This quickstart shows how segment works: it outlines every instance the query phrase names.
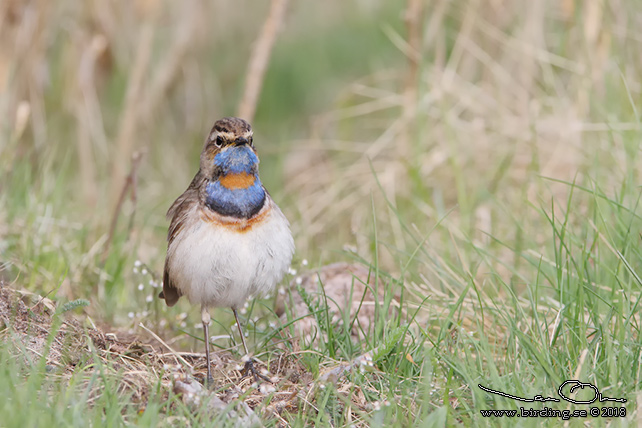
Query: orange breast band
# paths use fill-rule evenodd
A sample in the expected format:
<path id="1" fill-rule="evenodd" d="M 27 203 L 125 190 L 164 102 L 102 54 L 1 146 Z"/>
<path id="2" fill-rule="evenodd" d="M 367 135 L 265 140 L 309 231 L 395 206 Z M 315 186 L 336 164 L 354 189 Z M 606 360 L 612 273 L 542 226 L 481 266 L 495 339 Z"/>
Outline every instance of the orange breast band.
<path id="1" fill-rule="evenodd" d="M 243 173 L 233 174 L 228 174 L 224 176 L 219 179 L 220 184 L 227 189 L 233 190 L 236 189 L 245 189 L 253 185 L 255 181 L 255 176 L 244 172 Z"/>

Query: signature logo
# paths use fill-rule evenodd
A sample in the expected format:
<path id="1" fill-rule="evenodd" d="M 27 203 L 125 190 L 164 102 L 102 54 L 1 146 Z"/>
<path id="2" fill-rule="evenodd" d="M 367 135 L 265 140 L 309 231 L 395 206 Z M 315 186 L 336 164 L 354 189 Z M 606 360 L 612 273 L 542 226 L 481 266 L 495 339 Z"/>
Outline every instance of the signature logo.
<path id="1" fill-rule="evenodd" d="M 596 386 L 592 384 L 583 382 L 576 380 L 567 380 L 559 386 L 557 393 L 559 397 L 568 402 L 576 404 L 590 404 L 596 401 L 602 402 L 611 401 L 623 403 L 627 402 L 627 400 L 623 398 L 613 398 L 603 396 Z M 553 397 L 544 397 L 541 395 L 537 395 L 532 398 L 524 398 L 488 388 L 478 383 L 478 387 L 486 392 L 498 395 L 518 401 L 527 402 L 560 402 L 560 399 Z M 579 389 L 584 390 L 585 387 L 593 390 L 594 395 L 591 399 L 579 400 L 570 397 L 566 394 L 570 395 L 574 393 Z M 566 391 L 566 387 L 570 387 L 567 393 Z"/>

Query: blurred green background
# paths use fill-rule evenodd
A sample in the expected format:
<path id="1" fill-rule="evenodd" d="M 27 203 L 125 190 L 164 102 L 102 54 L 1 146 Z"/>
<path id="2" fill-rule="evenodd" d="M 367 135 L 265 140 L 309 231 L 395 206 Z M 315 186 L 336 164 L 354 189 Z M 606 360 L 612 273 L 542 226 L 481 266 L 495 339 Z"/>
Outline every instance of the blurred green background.
<path id="1" fill-rule="evenodd" d="M 339 253 L 347 247 L 372 262 L 374 217 L 377 221 L 382 267 L 398 271 L 399 255 L 416 245 L 401 229 L 411 224 L 417 237 L 432 233 L 435 245 L 443 245 L 442 230 L 432 231 L 438 222 L 471 238 L 502 240 L 531 235 L 540 225 L 524 201 L 537 204 L 551 196 L 565 198 L 569 186 L 536 179 L 541 176 L 568 181 L 581 179 L 589 168 L 605 189 L 617 185 L 623 176 L 637 177 L 638 141 L 630 135 L 637 131 L 640 63 L 636 4 L 564 1 L 546 2 L 479 0 L 417 2 L 365 1 L 289 2 L 266 70 L 254 120 L 263 181 L 291 220 L 300 257 L 320 264 L 346 257 Z M 246 1 L 126 2 L 4 1 L 0 9 L 2 28 L 0 47 L 1 204 L 0 231 L 4 277 L 44 292 L 64 282 L 60 292 L 70 298 L 98 291 L 101 298 L 115 294 L 127 299 L 127 268 L 137 258 L 159 273 L 165 249 L 166 209 L 188 184 L 196 170 L 203 138 L 217 118 L 237 113 L 255 43 L 268 13 L 269 4 Z M 135 202 L 126 194 L 110 250 L 104 251 L 115 206 L 135 152 L 143 153 L 135 184 Z M 412 3 L 419 5 L 417 16 L 408 21 Z"/>
<path id="2" fill-rule="evenodd" d="M 482 244 L 509 268 L 502 276 L 513 282 L 521 261 L 512 252 L 529 241 L 541 246 L 542 217 L 529 205 L 566 201 L 570 182 L 591 178 L 608 190 L 637 177 L 639 73 L 641 69 L 635 3 L 494 1 L 470 0 L 416 2 L 372 1 L 288 2 L 264 76 L 253 123 L 261 161 L 261 177 L 292 223 L 297 245 L 297 260 L 308 259 L 315 266 L 338 260 L 360 259 L 393 272 L 418 285 L 419 297 L 440 281 L 425 260 L 402 261 L 422 241 L 448 261 L 460 258 L 450 241 L 457 238 Z M 101 319 L 126 314 L 141 302 L 132 299 L 134 259 L 160 274 L 164 257 L 167 207 L 185 189 L 196 171 L 203 140 L 216 118 L 236 114 L 249 75 L 248 66 L 271 5 L 247 1 L 140 2 L 4 1 L 1 9 L 2 35 L 0 44 L 1 130 L 0 256 L 5 279 L 45 294 L 53 289 L 65 300 L 94 295 L 98 300 L 88 309 Z M 142 154 L 132 187 L 123 187 L 135 154 Z M 113 238 L 108 231 L 118 211 Z M 124 204 L 115 210 L 124 188 Z"/>
<path id="3" fill-rule="evenodd" d="M 619 334 L 633 362 L 639 354 L 639 269 L 640 97 L 642 90 L 642 10 L 636 0 L 520 0 L 339 0 L 320 2 L 288 1 L 265 72 L 253 124 L 264 184 L 290 220 L 297 244 L 294 267 L 318 266 L 337 261 L 357 261 L 381 271 L 416 305 L 418 323 L 444 340 L 453 324 L 501 343 L 487 357 L 507 353 L 526 324 L 549 335 L 539 345 L 552 344 L 561 336 L 568 352 L 555 365 L 569 372 L 583 349 L 597 349 L 597 330 L 608 337 L 612 314 L 628 314 Z M 201 146 L 215 119 L 236 114 L 248 80 L 248 67 L 271 5 L 250 0 L 168 1 L 1 0 L 0 5 L 0 280 L 63 301 L 84 298 L 92 303 L 84 310 L 95 320 L 126 328 L 154 313 L 164 317 L 190 310 L 187 303 L 170 312 L 151 297 L 147 281 L 158 282 L 166 250 L 167 209 L 196 173 Z M 124 184 L 136 156 L 141 156 L 129 187 Z M 142 277 L 132 269 L 138 259 L 149 272 Z M 596 368 L 609 358 L 591 350 Z M 579 328 L 595 329 L 588 338 L 573 334 Z M 604 377 L 613 380 L 619 371 L 613 367 Z M 596 301 L 585 308 L 584 292 Z M 501 309 L 507 300 L 514 306 L 506 312 Z M 621 349 L 609 342 L 614 355 Z"/>
<path id="4" fill-rule="evenodd" d="M 5 1 L 2 5 L 2 38 L 0 54 L 0 80 L 2 87 L 2 221 L 3 275 L 43 292 L 63 284 L 58 292 L 70 299 L 95 291 L 103 298 L 120 303 L 128 301 L 129 271 L 134 259 L 139 259 L 160 273 L 164 255 L 167 207 L 186 188 L 197 169 L 201 144 L 216 118 L 237 113 L 255 40 L 259 37 L 269 9 L 269 3 L 188 1 L 179 3 L 151 1 L 100 3 Z M 298 237 L 299 257 L 329 261 L 340 257 L 332 254 L 354 240 L 348 236 L 325 232 L 340 224 L 346 233 L 350 223 L 347 218 L 327 222 L 318 218 L 328 211 L 334 218 L 346 212 L 345 207 L 334 211 L 331 183 L 346 171 L 328 171 L 316 183 L 300 184 L 316 178 L 312 168 L 334 152 L 359 153 L 398 113 L 398 101 L 387 103 L 382 121 L 358 132 L 341 119 L 342 111 L 365 102 L 353 86 L 366 89 L 370 82 L 383 82 L 382 94 L 401 88 L 406 59 L 390 38 L 403 30 L 403 2 L 339 2 L 324 4 L 288 3 L 264 77 L 253 125 L 256 133 L 263 181 L 288 215 Z M 143 155 L 136 173 L 135 202 L 128 187 L 113 239 L 109 237 L 109 227 L 135 152 Z M 299 196 L 307 196 L 306 207 L 298 207 Z M 375 91 L 364 98 L 376 101 Z M 115 245 L 105 251 L 106 240 Z M 332 148 L 323 147 L 330 137 Z M 306 234 L 311 225 L 315 232 Z"/>

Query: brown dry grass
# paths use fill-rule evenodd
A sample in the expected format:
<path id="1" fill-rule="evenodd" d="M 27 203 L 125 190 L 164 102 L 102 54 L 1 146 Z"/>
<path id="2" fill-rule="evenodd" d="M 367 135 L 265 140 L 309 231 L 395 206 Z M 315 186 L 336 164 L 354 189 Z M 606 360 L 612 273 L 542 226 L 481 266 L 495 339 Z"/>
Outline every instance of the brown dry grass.
<path id="1" fill-rule="evenodd" d="M 102 361 L 101 370 L 109 369 L 108 376 L 118 376 L 120 386 L 115 393 L 129 396 L 134 404 L 144 409 L 151 389 L 160 381 L 165 399 L 172 391 L 180 396 L 185 404 L 197 408 L 200 401 L 213 399 L 220 403 L 208 409 L 214 415 L 218 414 L 229 404 L 241 401 L 265 417 L 270 415 L 288 425 L 280 415 L 284 412 L 295 413 L 314 405 L 312 401 L 315 391 L 327 382 L 335 383 L 339 393 L 357 409 L 366 410 L 366 401 L 363 394 L 355 393 L 353 386 L 343 376 L 346 371 L 359 368 L 371 353 L 348 364 L 339 362 L 326 366 L 317 380 L 305 369 L 296 353 L 281 351 L 271 356 L 268 372 L 275 383 L 255 385 L 250 377 L 241 378 L 238 361 L 228 352 L 222 351 L 212 353 L 212 371 L 214 383 L 210 393 L 195 382 L 203 382 L 206 372 L 204 354 L 174 351 L 155 335 L 146 334 L 149 330 L 142 327 L 136 335 L 103 326 L 103 329 L 86 326 L 91 322 L 68 314 L 60 314 L 52 300 L 26 291 L 17 290 L 1 283 L 0 288 L 0 340 L 8 344 L 15 358 L 21 358 L 27 366 L 35 366 L 44 360 L 46 370 L 66 382 L 80 369 L 84 372 L 87 387 L 90 378 L 97 366 L 90 363 L 95 357 Z M 97 382 L 89 392 L 90 402 L 103 392 L 103 385 Z M 268 368 L 260 362 L 257 368 Z"/>

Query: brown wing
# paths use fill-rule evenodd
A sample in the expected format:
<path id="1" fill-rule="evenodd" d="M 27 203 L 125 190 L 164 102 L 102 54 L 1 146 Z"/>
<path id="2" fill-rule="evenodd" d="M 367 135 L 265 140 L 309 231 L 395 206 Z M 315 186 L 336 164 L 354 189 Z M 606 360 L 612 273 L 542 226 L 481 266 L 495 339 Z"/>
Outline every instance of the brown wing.
<path id="1" fill-rule="evenodd" d="M 200 186 L 204 180 L 200 170 L 199 170 L 186 191 L 178 197 L 169 209 L 167 213 L 167 218 L 171 220 L 168 232 L 168 248 L 183 227 L 187 218 L 187 214 L 192 207 L 199 202 L 199 190 Z M 168 261 L 166 256 L 163 278 L 163 290 L 159 295 L 160 298 L 165 299 L 167 305 L 171 307 L 176 304 L 182 293 L 173 283 L 168 267 Z"/>

